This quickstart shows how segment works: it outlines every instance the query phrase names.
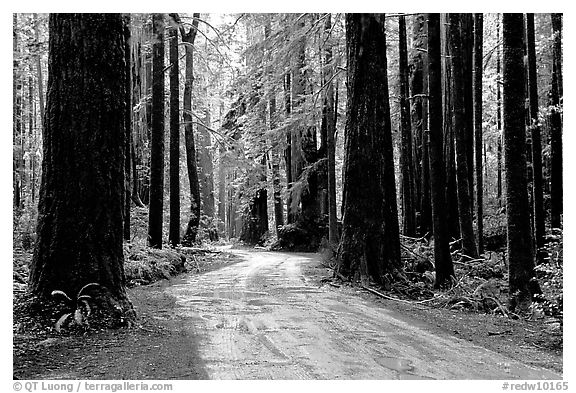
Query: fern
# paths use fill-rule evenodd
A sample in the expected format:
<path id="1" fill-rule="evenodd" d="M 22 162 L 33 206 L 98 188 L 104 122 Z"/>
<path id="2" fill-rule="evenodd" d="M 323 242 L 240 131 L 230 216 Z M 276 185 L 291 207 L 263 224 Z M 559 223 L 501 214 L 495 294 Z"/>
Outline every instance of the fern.
<path id="1" fill-rule="evenodd" d="M 90 295 L 84 294 L 87 290 L 103 287 L 97 283 L 90 283 L 83 286 L 79 291 L 74 302 L 64 291 L 59 290 L 55 290 L 50 293 L 52 297 L 65 303 L 73 311 L 64 313 L 58 320 L 55 325 L 55 331 L 60 332 L 66 321 L 72 316 L 71 325 L 75 324 L 81 326 L 88 326 L 88 318 L 91 314 L 90 300 L 94 299 Z"/>

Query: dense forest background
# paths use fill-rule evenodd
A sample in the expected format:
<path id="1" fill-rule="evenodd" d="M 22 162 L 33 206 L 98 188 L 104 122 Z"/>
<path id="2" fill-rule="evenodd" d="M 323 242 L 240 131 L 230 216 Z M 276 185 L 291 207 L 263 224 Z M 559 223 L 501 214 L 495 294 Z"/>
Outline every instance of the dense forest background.
<path id="1" fill-rule="evenodd" d="M 138 249 L 189 246 L 203 242 L 240 241 L 247 245 L 297 251 L 326 250 L 328 262 L 341 278 L 377 283 L 387 290 L 400 280 L 412 291 L 430 295 L 429 288 L 457 287 L 462 274 L 454 274 L 454 266 L 487 271 L 477 285 L 508 277 L 512 311 L 526 297 L 541 296 L 543 284 L 551 289 L 541 311 L 555 316 L 562 312 L 562 16 L 558 14 L 519 14 L 522 20 L 505 21 L 502 14 L 435 14 L 439 19 L 428 20 L 426 14 L 386 14 L 366 20 L 356 14 L 307 13 L 303 14 L 133 14 L 123 16 L 127 94 L 123 214 L 125 253 Z M 51 28 L 46 14 L 13 14 L 13 124 L 13 205 L 14 249 L 31 251 L 37 243 L 35 259 L 43 259 L 37 229 L 46 126 L 47 86 L 51 80 L 48 50 Z M 505 122 L 518 126 L 506 137 Z M 458 304 L 473 303 L 463 297 Z"/>

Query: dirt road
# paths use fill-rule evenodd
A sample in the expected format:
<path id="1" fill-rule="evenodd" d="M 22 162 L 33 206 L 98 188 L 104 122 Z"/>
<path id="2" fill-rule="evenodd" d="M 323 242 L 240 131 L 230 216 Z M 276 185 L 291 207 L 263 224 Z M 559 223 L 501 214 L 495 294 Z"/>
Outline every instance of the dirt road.
<path id="1" fill-rule="evenodd" d="M 435 333 L 423 322 L 409 321 L 378 305 L 331 286 L 320 287 L 303 274 L 302 269 L 314 262 L 312 254 L 289 254 L 285 253 L 231 250 L 243 258 L 242 262 L 203 274 L 188 276 L 184 282 L 164 288 L 167 294 L 176 298 L 175 310 L 180 317 L 190 321 L 190 326 L 200 338 L 199 351 L 209 379 L 555 379 L 561 376 L 547 370 L 531 368 L 519 362 L 452 336 Z"/>

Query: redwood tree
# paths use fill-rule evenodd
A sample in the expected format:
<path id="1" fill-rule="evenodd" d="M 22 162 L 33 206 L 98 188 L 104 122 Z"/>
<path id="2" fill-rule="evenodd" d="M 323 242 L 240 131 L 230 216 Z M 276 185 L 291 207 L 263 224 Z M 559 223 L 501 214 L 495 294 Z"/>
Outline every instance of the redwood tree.
<path id="1" fill-rule="evenodd" d="M 533 185 L 532 189 L 534 212 L 534 233 L 537 256 L 541 255 L 540 250 L 544 246 L 545 226 L 545 212 L 543 204 L 543 189 L 542 156 L 541 131 L 538 116 L 539 110 L 538 99 L 537 76 L 534 24 L 534 14 L 528 13 L 526 16 L 526 29 L 528 61 L 529 109 L 531 122 L 530 126 L 530 130 L 532 142 L 532 159 Z"/>
<path id="2" fill-rule="evenodd" d="M 193 131 L 192 108 L 192 87 L 194 78 L 193 71 L 193 47 L 198 27 L 198 22 L 199 14 L 195 12 L 193 22 L 187 33 L 182 23 L 180 29 L 182 40 L 185 46 L 185 77 L 183 101 L 183 116 L 185 131 L 185 137 L 186 159 L 191 196 L 191 209 L 190 218 L 188 222 L 186 232 L 182 240 L 183 244 L 189 246 L 195 241 L 200 220 L 200 189 L 196 157 L 196 151 Z"/>
<path id="3" fill-rule="evenodd" d="M 170 211 L 169 234 L 169 242 L 174 247 L 180 243 L 180 177 L 179 164 L 180 147 L 179 96 L 179 65 L 178 42 L 178 26 L 173 16 L 173 21 L 170 26 L 169 33 L 170 86 L 170 167 Z"/>
<path id="4" fill-rule="evenodd" d="M 29 286 L 32 293 L 41 299 L 48 299 L 53 290 L 61 290 L 74 297 L 85 284 L 97 283 L 106 288 L 102 304 L 113 318 L 109 321 L 115 324 L 121 322 L 126 315 L 134 315 L 125 290 L 123 245 L 123 210 L 125 191 L 124 164 L 126 129 L 126 98 L 125 35 L 123 17 L 118 14 L 51 14 L 49 18 L 49 72 L 43 145 L 42 175 L 38 217 L 37 240 L 31 265 Z"/>
<path id="5" fill-rule="evenodd" d="M 483 183 L 482 160 L 482 149 L 483 145 L 482 130 L 482 96 L 483 48 L 483 15 L 477 12 L 474 16 L 474 36 L 473 59 L 473 112 L 475 164 L 477 223 L 478 253 L 483 254 Z"/>
<path id="6" fill-rule="evenodd" d="M 430 143 L 429 159 L 433 223 L 435 268 L 436 273 L 435 284 L 437 288 L 450 283 L 454 274 L 454 270 L 449 247 L 448 224 L 445 218 L 446 213 L 445 198 L 445 184 L 443 150 L 442 105 L 441 65 L 440 14 L 427 14 L 428 56 L 428 107 Z"/>
<path id="7" fill-rule="evenodd" d="M 151 141 L 150 164 L 149 220 L 148 233 L 148 243 L 150 247 L 162 249 L 162 241 L 163 206 L 164 192 L 164 25 L 164 14 L 153 14 L 153 40 L 152 55 L 153 59 L 152 96 L 152 120 Z"/>
<path id="8" fill-rule="evenodd" d="M 125 109 L 126 134 L 125 141 L 125 173 L 126 179 L 125 184 L 126 188 L 125 192 L 124 215 L 124 240 L 131 241 L 131 222 L 130 218 L 131 196 L 132 189 L 131 185 L 132 177 L 136 174 L 131 174 L 132 160 L 131 150 L 132 132 L 132 101 L 131 60 L 131 34 L 130 30 L 131 18 L 129 14 L 124 14 L 125 38 L 125 43 L 124 47 L 125 53 L 126 81 L 125 98 L 126 102 Z"/>
<path id="9" fill-rule="evenodd" d="M 561 107 L 562 76 L 561 43 L 562 21 L 562 14 L 552 14 L 553 50 L 553 60 L 552 79 L 550 95 L 550 104 L 552 107 L 549 120 L 550 124 L 550 142 L 551 164 L 550 186 L 551 192 L 551 224 L 552 228 L 561 228 L 561 216 L 563 212 L 563 158 L 562 128 Z"/>
<path id="10" fill-rule="evenodd" d="M 389 273 L 395 274 L 401 267 L 399 233 L 397 211 L 387 74 L 385 14 L 346 14 L 346 39 L 348 68 L 347 79 L 348 101 L 345 134 L 343 231 L 338 256 L 340 273 L 350 278 L 360 276 L 364 279 L 370 277 L 378 283 L 385 283 Z"/>
<path id="11" fill-rule="evenodd" d="M 532 240 L 527 189 L 525 125 L 524 105 L 525 91 L 525 73 L 523 57 L 524 27 L 523 14 L 507 14 L 503 14 L 503 99 L 504 121 L 504 149 L 506 194 L 507 236 L 507 245 L 509 273 L 509 300 L 511 310 L 526 311 L 531 301 L 530 282 L 534 275 L 534 266 L 532 246 Z"/>

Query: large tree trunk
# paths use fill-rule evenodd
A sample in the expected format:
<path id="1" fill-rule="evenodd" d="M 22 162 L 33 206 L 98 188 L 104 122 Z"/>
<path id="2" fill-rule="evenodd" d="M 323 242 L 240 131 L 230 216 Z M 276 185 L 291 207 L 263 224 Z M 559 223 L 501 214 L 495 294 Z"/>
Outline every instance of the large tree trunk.
<path id="1" fill-rule="evenodd" d="M 163 217 L 164 183 L 164 62 L 164 14 L 153 14 L 153 45 L 152 50 L 153 54 L 152 103 L 152 128 L 151 133 L 149 211 L 148 241 L 149 247 L 162 249 Z"/>
<path id="2" fill-rule="evenodd" d="M 507 240 L 509 272 L 509 298 L 511 310 L 527 311 L 531 302 L 530 281 L 534 275 L 534 267 L 527 186 L 526 172 L 524 100 L 525 94 L 525 78 L 523 56 L 524 23 L 522 14 L 503 14 L 503 82 L 504 140 L 507 226 Z"/>
<path id="3" fill-rule="evenodd" d="M 464 135 L 466 155 L 468 183 L 470 199 L 470 210 L 474 213 L 474 153 L 475 149 L 474 144 L 474 123 L 473 72 L 473 57 L 474 37 L 473 14 L 469 13 L 460 13 L 461 54 L 464 96 Z"/>
<path id="4" fill-rule="evenodd" d="M 118 325 L 134 314 L 125 290 L 123 246 L 124 162 L 126 130 L 126 73 L 124 52 L 125 34 L 122 16 L 118 14 L 51 14 L 49 21 L 49 76 L 45 124 L 41 186 L 37 233 L 38 237 L 31 266 L 29 287 L 32 293 L 40 299 L 48 299 L 53 290 L 61 290 L 73 297 L 86 284 L 97 283 L 107 289 L 100 292 L 108 295 L 97 299 L 98 308 L 109 315 L 109 324 Z"/>
<path id="5" fill-rule="evenodd" d="M 193 131 L 192 108 L 192 87 L 194 78 L 193 71 L 193 46 L 197 31 L 199 14 L 195 13 L 192 25 L 186 34 L 183 26 L 180 27 L 182 39 L 185 44 L 186 63 L 185 64 L 185 79 L 183 101 L 183 118 L 185 126 L 185 138 L 186 158 L 190 188 L 191 210 L 190 216 L 185 234 L 182 240 L 182 245 L 191 246 L 196 239 L 200 218 L 201 201 L 199 180 L 198 175 L 195 144 Z"/>
<path id="6" fill-rule="evenodd" d="M 562 14 L 552 14 L 552 29 L 554 37 L 553 54 L 553 62 L 552 79 L 550 97 L 550 104 L 553 108 L 549 116 L 550 128 L 550 143 L 551 165 L 550 185 L 551 193 L 551 224 L 552 228 L 559 228 L 562 226 L 563 202 L 563 177 L 562 173 L 563 169 L 562 157 L 563 155 L 561 105 L 560 99 L 562 87 L 562 48 L 561 43 L 562 21 Z"/>
<path id="7" fill-rule="evenodd" d="M 339 264 L 338 271 L 345 276 L 352 278 L 362 277 L 363 281 L 369 277 L 381 284 L 390 282 L 401 268 L 399 230 L 397 212 L 391 128 L 388 93 L 385 22 L 385 14 L 346 14 L 346 32 L 348 75 L 348 97 L 345 150 L 343 197 L 344 201 L 343 232 L 338 255 Z"/>
<path id="8" fill-rule="evenodd" d="M 532 161 L 533 183 L 532 191 L 534 211 L 534 233 L 536 253 L 540 262 L 543 258 L 542 249 L 544 245 L 545 227 L 545 212 L 543 204 L 543 185 L 542 162 L 542 149 L 540 124 L 538 118 L 539 107 L 538 102 L 538 98 L 537 75 L 535 43 L 534 20 L 534 14 L 526 14 L 528 65 L 529 95 L 531 124 L 530 125 L 532 144 Z"/>
<path id="9" fill-rule="evenodd" d="M 416 225 L 414 199 L 415 200 L 413 183 L 414 169 L 412 158 L 412 137 L 410 119 L 409 84 L 409 77 L 407 47 L 406 29 L 405 16 L 399 16 L 399 62 L 400 84 L 400 116 L 401 138 L 400 160 L 401 174 L 402 225 L 403 234 L 407 236 L 416 236 Z"/>
<path id="10" fill-rule="evenodd" d="M 473 60 L 474 65 L 473 70 L 473 106 L 474 140 L 475 164 L 476 186 L 476 197 L 478 253 L 483 254 L 483 183 L 482 160 L 483 135 L 482 128 L 482 83 L 483 61 L 483 15 L 477 12 L 474 16 L 474 37 Z"/>
<path id="11" fill-rule="evenodd" d="M 456 153 L 456 173 L 460 230 L 462 241 L 462 253 L 464 258 L 477 258 L 478 254 L 476 247 L 473 226 L 471 206 L 471 198 L 469 185 L 467 151 L 465 107 L 465 80 L 461 55 L 462 51 L 461 28 L 461 14 L 450 14 L 450 24 L 449 29 L 450 40 L 451 70 L 453 79 L 452 90 L 453 120 L 453 125 L 455 137 Z"/>
<path id="12" fill-rule="evenodd" d="M 130 218 L 131 196 L 132 187 L 131 186 L 131 175 L 132 161 L 131 157 L 132 125 L 132 99 L 131 64 L 131 34 L 130 30 L 131 18 L 129 14 L 124 14 L 125 32 L 125 53 L 126 81 L 125 98 L 126 102 L 125 111 L 126 134 L 125 141 L 125 159 L 124 163 L 125 177 L 125 192 L 124 215 L 124 230 L 123 234 L 124 240 L 131 241 L 131 222 Z"/>
<path id="13" fill-rule="evenodd" d="M 446 220 L 448 224 L 448 230 L 449 236 L 453 239 L 460 239 L 460 234 L 456 173 L 455 158 L 455 143 L 453 122 L 452 85 L 452 78 L 451 65 L 449 55 L 450 38 L 448 28 L 449 24 L 448 20 L 449 14 L 441 14 L 442 74 L 443 111 L 444 155 L 446 170 L 445 174 L 446 184 Z"/>
<path id="14" fill-rule="evenodd" d="M 428 14 L 428 27 L 427 31 L 428 39 L 428 105 L 430 148 L 429 160 L 434 241 L 435 269 L 436 273 L 435 282 L 435 288 L 451 284 L 451 280 L 454 275 L 454 270 L 450 252 L 446 216 L 445 192 L 445 183 L 443 154 L 442 103 L 440 26 L 440 14 Z"/>
<path id="15" fill-rule="evenodd" d="M 169 29 L 169 35 L 170 39 L 169 43 L 170 79 L 170 159 L 169 164 L 170 186 L 169 242 L 172 247 L 176 247 L 180 242 L 180 152 L 179 89 L 179 64 L 178 41 L 178 28 L 177 21 L 173 20 Z"/>

